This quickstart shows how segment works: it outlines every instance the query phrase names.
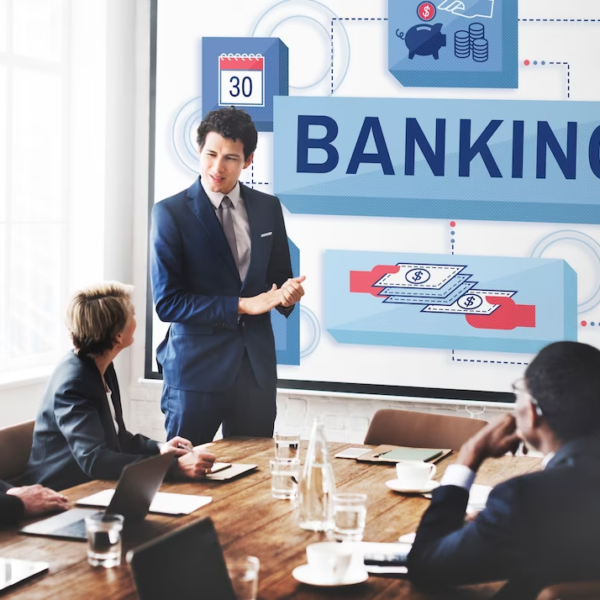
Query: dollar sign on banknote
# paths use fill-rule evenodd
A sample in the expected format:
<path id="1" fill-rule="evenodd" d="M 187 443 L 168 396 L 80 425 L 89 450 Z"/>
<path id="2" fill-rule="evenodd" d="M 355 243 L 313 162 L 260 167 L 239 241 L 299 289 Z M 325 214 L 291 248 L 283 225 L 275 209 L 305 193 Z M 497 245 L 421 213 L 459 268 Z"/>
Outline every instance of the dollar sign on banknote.
<path id="1" fill-rule="evenodd" d="M 466 309 L 474 309 L 479 307 L 483 302 L 482 298 L 477 295 L 472 294 L 468 294 L 463 296 L 458 300 L 458 304 L 461 308 Z"/>
<path id="2" fill-rule="evenodd" d="M 406 279 L 408 282 L 420 284 L 420 283 L 424 283 L 430 279 L 431 275 L 427 270 L 421 269 L 414 269 L 409 271 L 406 275 Z"/>
<path id="3" fill-rule="evenodd" d="M 440 289 L 466 267 L 459 265 L 416 264 L 404 263 L 398 263 L 399 272 L 386 274 L 373 284 L 377 287 L 418 288 L 435 289 Z"/>

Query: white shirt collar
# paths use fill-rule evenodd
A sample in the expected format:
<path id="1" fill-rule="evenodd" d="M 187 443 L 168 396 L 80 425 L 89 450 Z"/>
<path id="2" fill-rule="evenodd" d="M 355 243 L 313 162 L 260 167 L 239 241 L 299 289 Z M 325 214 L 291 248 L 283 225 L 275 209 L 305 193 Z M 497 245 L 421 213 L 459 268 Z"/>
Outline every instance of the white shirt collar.
<path id="1" fill-rule="evenodd" d="M 549 453 L 543 457 L 541 465 L 542 470 L 544 470 L 547 466 L 550 461 L 554 458 L 555 454 L 555 452 L 551 452 Z"/>
<path id="2" fill-rule="evenodd" d="M 203 188 L 215 210 L 218 210 L 222 201 L 224 196 L 228 196 L 233 204 L 234 208 L 237 208 L 239 202 L 241 197 L 240 185 L 238 180 L 235 186 L 228 194 L 224 194 L 219 192 L 214 192 L 208 189 L 203 183 L 202 179 L 200 179 Z"/>

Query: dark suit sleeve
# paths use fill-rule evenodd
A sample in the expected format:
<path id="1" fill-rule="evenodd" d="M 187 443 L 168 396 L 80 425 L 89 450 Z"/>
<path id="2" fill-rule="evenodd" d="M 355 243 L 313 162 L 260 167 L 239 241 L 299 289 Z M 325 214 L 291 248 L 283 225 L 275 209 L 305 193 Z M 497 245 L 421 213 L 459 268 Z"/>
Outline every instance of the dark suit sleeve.
<path id="1" fill-rule="evenodd" d="M 187 291 L 183 270 L 183 243 L 178 225 L 168 208 L 160 202 L 154 206 L 152 213 L 151 246 L 151 275 L 153 296 L 157 314 L 162 321 L 203 325 L 220 326 L 224 323 L 231 327 L 237 327 L 239 298 L 231 296 L 213 296 L 194 294 Z M 204 258 L 199 255 L 198 260 Z"/>
<path id="2" fill-rule="evenodd" d="M 0 526 L 3 527 L 14 525 L 18 523 L 24 516 L 24 503 L 16 496 L 8 495 L 0 491 Z"/>
<path id="3" fill-rule="evenodd" d="M 75 460 L 84 473 L 92 479 L 118 479 L 124 467 L 129 464 L 146 458 L 146 456 L 134 453 L 120 452 L 109 449 L 106 444 L 104 431 L 98 410 L 93 400 L 86 397 L 85 391 L 88 386 L 87 382 L 80 380 L 71 380 L 64 385 L 56 392 L 54 400 L 54 408 L 57 424 L 67 443 Z"/>
<path id="4" fill-rule="evenodd" d="M 154 455 L 159 453 L 159 446 L 157 442 L 141 434 L 134 434 L 124 429 L 123 435 L 120 439 L 124 452 L 134 454 Z"/>
<path id="5" fill-rule="evenodd" d="M 276 220 L 273 235 L 273 241 L 270 258 L 267 271 L 267 277 L 268 289 L 274 282 L 279 288 L 288 279 L 294 276 L 292 269 L 288 241 L 281 205 L 278 199 L 275 199 Z M 287 307 L 279 306 L 275 308 L 283 315 L 287 317 L 293 310 L 295 306 Z"/>
<path id="6" fill-rule="evenodd" d="M 431 586 L 453 586 L 508 579 L 516 572 L 525 559 L 521 554 L 519 538 L 517 487 L 508 482 L 494 488 L 489 496 L 486 507 L 474 521 L 463 526 L 468 494 L 466 490 L 452 485 L 442 486 L 433 492 L 432 501 L 419 526 L 414 544 L 408 558 L 409 577 L 420 585 Z"/>

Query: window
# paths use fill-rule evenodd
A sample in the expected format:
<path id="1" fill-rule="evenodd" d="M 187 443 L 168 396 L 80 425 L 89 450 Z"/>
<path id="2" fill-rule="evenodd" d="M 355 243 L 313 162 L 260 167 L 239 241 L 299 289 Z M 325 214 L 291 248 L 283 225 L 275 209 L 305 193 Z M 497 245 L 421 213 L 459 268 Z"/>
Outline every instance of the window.
<path id="1" fill-rule="evenodd" d="M 66 302 L 68 253 L 69 65 L 69 18 L 70 0 L 0 0 L 0 378 L 9 372 L 53 365 L 64 349 L 63 311 Z"/>

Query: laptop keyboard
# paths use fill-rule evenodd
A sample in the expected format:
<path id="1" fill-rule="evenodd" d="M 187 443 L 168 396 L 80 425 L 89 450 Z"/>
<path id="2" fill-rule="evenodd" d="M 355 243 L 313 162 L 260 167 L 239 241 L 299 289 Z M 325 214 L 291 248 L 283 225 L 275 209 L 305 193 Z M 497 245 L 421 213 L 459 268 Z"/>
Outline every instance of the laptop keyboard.
<path id="1" fill-rule="evenodd" d="M 59 535 L 70 536 L 82 539 L 86 539 L 86 532 L 85 521 L 83 518 L 68 525 L 56 529 L 53 533 Z"/>

